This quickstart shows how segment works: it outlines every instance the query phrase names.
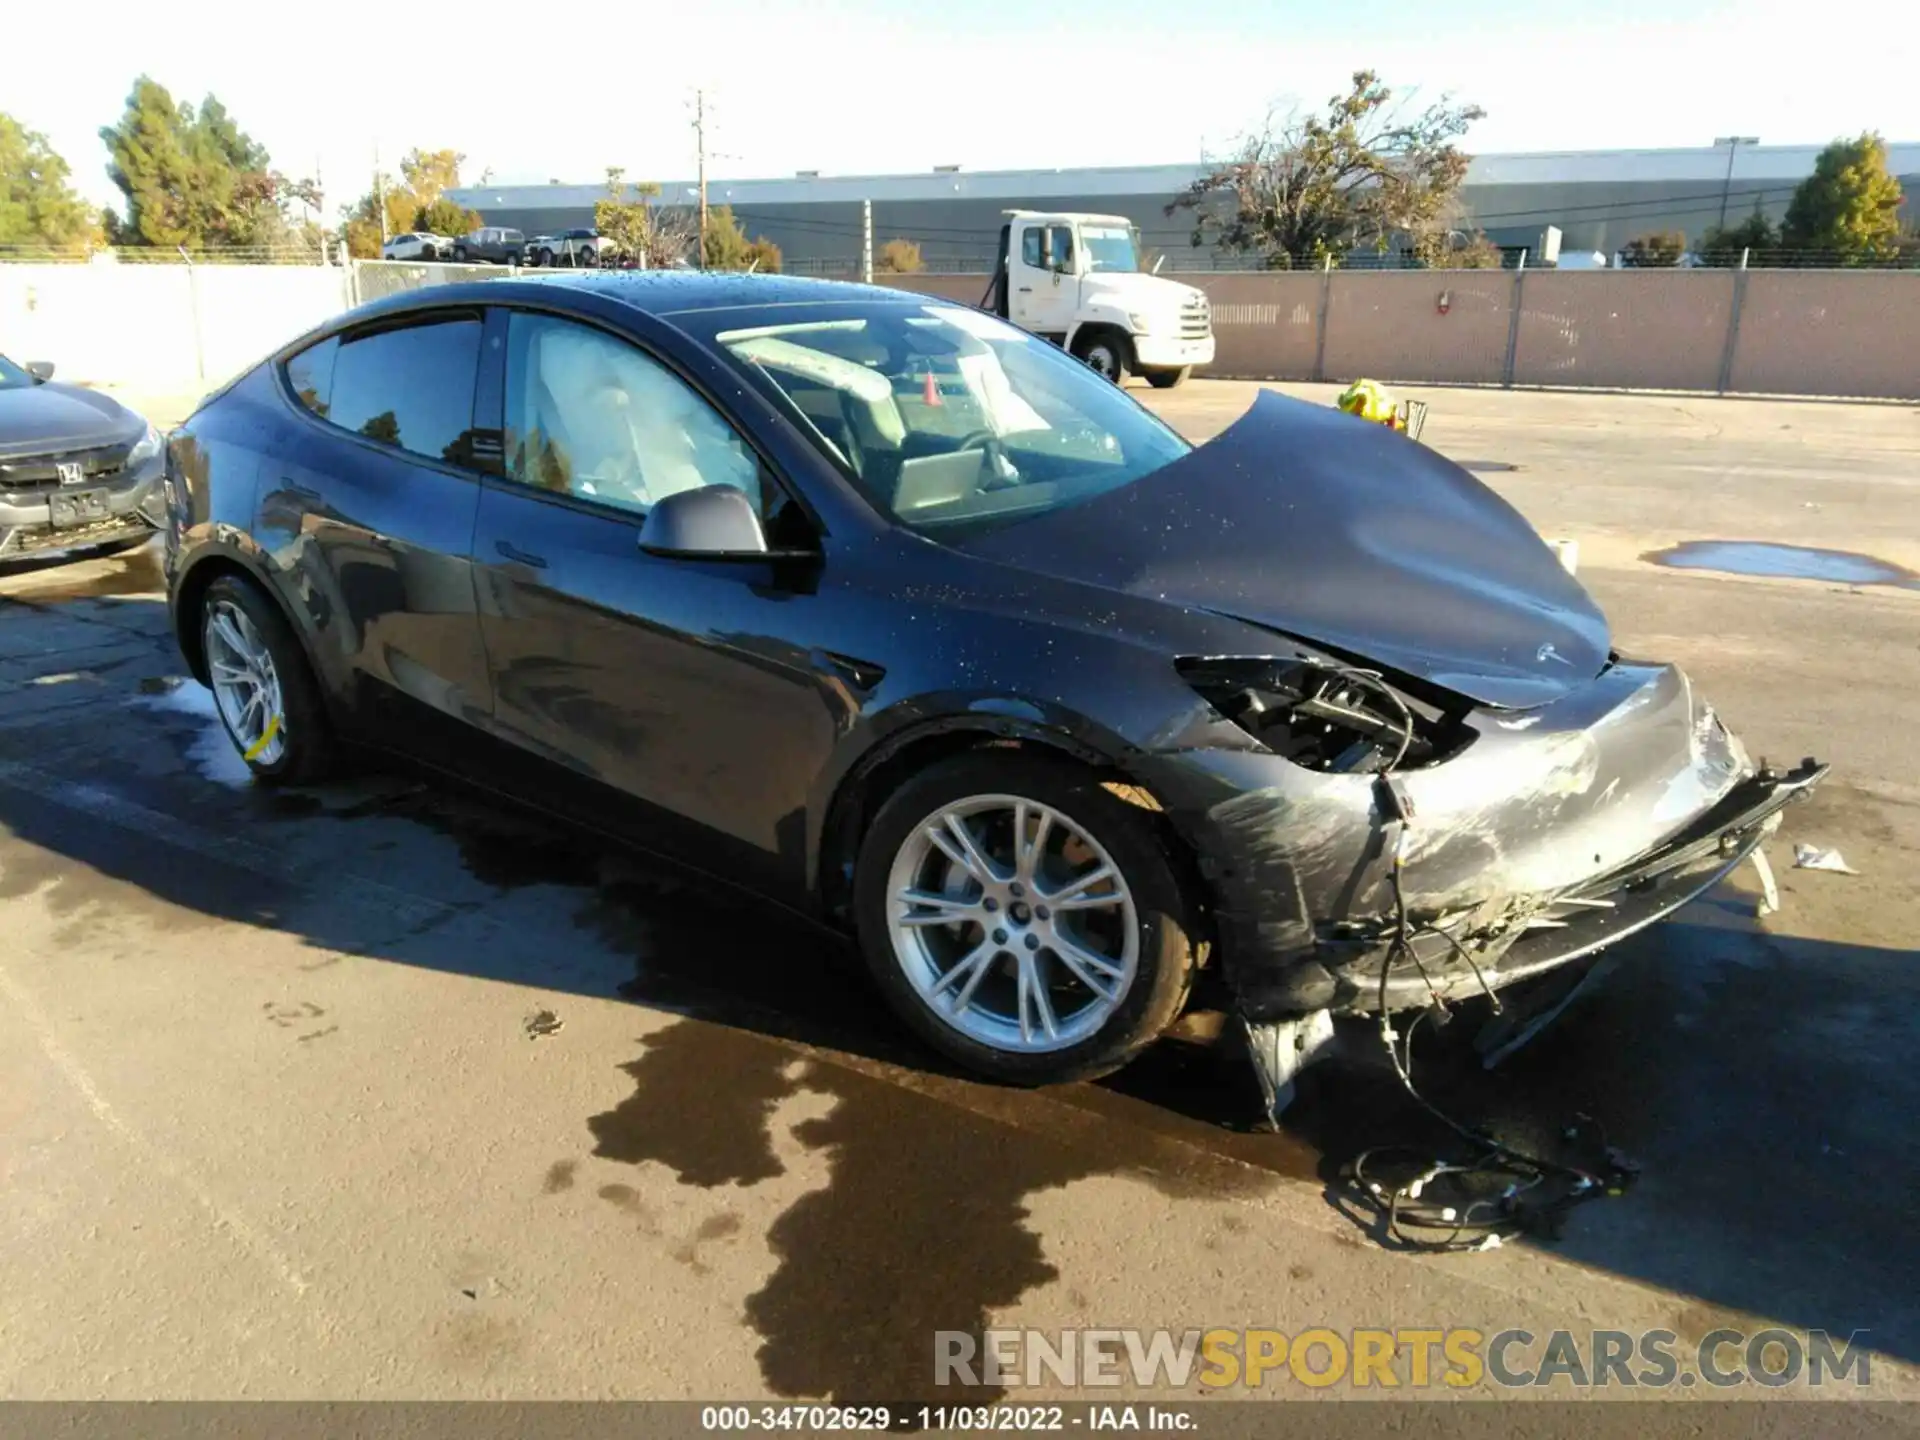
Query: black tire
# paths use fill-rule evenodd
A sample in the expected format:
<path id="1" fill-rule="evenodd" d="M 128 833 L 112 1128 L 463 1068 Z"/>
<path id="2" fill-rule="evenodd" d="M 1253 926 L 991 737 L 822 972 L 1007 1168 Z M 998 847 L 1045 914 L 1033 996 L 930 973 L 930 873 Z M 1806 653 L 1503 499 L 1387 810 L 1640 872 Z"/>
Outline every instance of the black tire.
<path id="1" fill-rule="evenodd" d="M 947 759 L 905 783 L 886 800 L 869 828 L 856 865 L 854 903 L 858 939 L 869 969 L 890 1006 L 919 1038 L 965 1068 L 997 1082 L 1025 1086 L 1067 1083 L 1094 1078 L 1122 1067 L 1154 1041 L 1177 1019 L 1185 1005 L 1202 949 L 1192 908 L 1153 813 L 1118 798 L 1087 768 L 1067 760 L 1002 749 L 986 749 Z M 903 971 L 890 934 L 888 890 L 896 855 L 925 820 L 943 806 L 973 795 L 1010 795 L 1036 800 L 1073 819 L 1104 847 L 1132 892 L 1139 931 L 1139 958 L 1132 984 L 1104 1025 L 1078 1044 L 1048 1053 L 1022 1053 L 995 1048 L 955 1029 L 921 997 Z"/>
<path id="2" fill-rule="evenodd" d="M 338 750 L 321 692 L 304 651 L 279 607 L 253 582 L 236 575 L 224 575 L 212 581 L 201 598 L 198 624 L 204 653 L 206 620 L 222 600 L 243 610 L 265 644 L 279 682 L 282 707 L 282 754 L 271 764 L 245 760 L 256 782 L 270 786 L 311 784 L 327 777 L 336 770 Z M 244 747 L 216 704 L 215 710 L 244 760 Z"/>
<path id="3" fill-rule="evenodd" d="M 544 247 L 534 252 L 531 263 L 535 267 L 552 267 L 554 258 L 550 249 Z"/>
<path id="4" fill-rule="evenodd" d="M 1191 366 L 1183 367 L 1154 369 L 1142 372 L 1152 387 L 1158 389 L 1170 389 L 1178 387 L 1190 377 Z"/>
<path id="5" fill-rule="evenodd" d="M 456 246 L 453 251 L 453 259 L 455 263 L 468 263 L 468 252 L 464 246 Z"/>
<path id="6" fill-rule="evenodd" d="M 1072 349 L 1074 355 L 1117 386 L 1124 386 L 1130 370 L 1132 357 L 1129 343 L 1123 333 L 1110 328 L 1097 326 L 1083 330 L 1075 336 Z"/>

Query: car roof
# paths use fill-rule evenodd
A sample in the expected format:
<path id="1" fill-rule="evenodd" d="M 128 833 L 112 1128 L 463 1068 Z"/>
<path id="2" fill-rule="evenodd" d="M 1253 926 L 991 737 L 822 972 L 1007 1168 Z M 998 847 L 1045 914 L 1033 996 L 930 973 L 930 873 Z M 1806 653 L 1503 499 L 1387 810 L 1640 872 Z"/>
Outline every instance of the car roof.
<path id="1" fill-rule="evenodd" d="M 654 316 L 713 309 L 831 303 L 947 304 L 940 297 L 889 287 L 779 275 L 692 271 L 587 271 L 524 272 L 510 279 L 457 282 L 408 291 L 338 317 L 328 328 L 344 328 L 374 315 L 427 307 L 500 303 L 539 298 L 540 293 L 558 290 L 589 293 Z"/>

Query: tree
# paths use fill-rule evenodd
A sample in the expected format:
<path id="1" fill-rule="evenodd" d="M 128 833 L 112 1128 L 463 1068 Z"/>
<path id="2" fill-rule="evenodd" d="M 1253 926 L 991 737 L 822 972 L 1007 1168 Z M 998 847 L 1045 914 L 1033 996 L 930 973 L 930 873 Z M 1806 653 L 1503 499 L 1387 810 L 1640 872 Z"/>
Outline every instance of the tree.
<path id="1" fill-rule="evenodd" d="M 1898 254 L 1900 227 L 1898 212 L 1903 200 L 1900 183 L 1887 169 L 1887 147 L 1879 135 L 1867 132 L 1851 140 L 1835 140 L 1818 155 L 1813 173 L 1795 188 L 1780 231 L 1781 248 L 1789 252 L 1810 252 L 1823 262 L 1849 265 L 1891 260 Z"/>
<path id="2" fill-rule="evenodd" d="M 1428 269 L 1497 269 L 1504 267 L 1505 259 L 1503 251 L 1480 230 L 1468 235 L 1458 231 L 1446 231 L 1417 237 L 1413 248 L 1415 260 Z"/>
<path id="3" fill-rule="evenodd" d="M 466 157 L 450 149 L 429 152 L 414 148 L 400 162 L 401 175 L 408 190 L 421 208 L 431 207 L 445 191 L 459 186 L 459 170 Z"/>
<path id="4" fill-rule="evenodd" d="M 686 259 L 694 247 L 697 223 L 687 211 L 658 208 L 649 202 L 660 194 L 660 186 L 653 182 L 626 183 L 623 170 L 611 166 L 607 170 L 608 196 L 595 204 L 595 227 L 603 236 L 612 239 L 623 255 L 632 257 L 649 268 L 669 268 Z"/>
<path id="5" fill-rule="evenodd" d="M 480 217 L 451 201 L 444 192 L 459 186 L 459 168 L 466 157 L 452 150 L 425 151 L 414 147 L 401 160 L 399 178 L 383 171 L 376 175 L 375 184 L 348 209 L 340 234 L 351 256 L 366 259 L 379 258 L 384 238 L 412 231 L 424 231 L 450 237 L 464 236 L 480 226 Z M 381 221 L 385 210 L 384 232 Z"/>
<path id="6" fill-rule="evenodd" d="M 1447 97 L 1410 116 L 1373 71 L 1356 71 L 1350 91 L 1330 99 L 1325 115 L 1294 114 L 1279 120 L 1270 114 L 1261 129 L 1243 140 L 1234 156 L 1199 179 L 1165 209 L 1169 216 L 1182 209 L 1194 214 L 1193 244 L 1264 256 L 1269 269 L 1316 264 L 1366 244 L 1383 250 L 1396 231 L 1422 238 L 1447 231 L 1469 158 L 1454 142 L 1485 113 L 1479 106 L 1451 104 Z"/>
<path id="7" fill-rule="evenodd" d="M 919 244 L 903 238 L 895 238 L 888 241 L 881 247 L 876 260 L 875 270 L 883 273 L 902 274 L 919 273 L 925 268 Z"/>
<path id="8" fill-rule="evenodd" d="M 311 182 L 291 180 L 272 169 L 266 149 L 242 131 L 217 98 L 209 94 L 199 108 L 176 102 L 165 88 L 144 74 L 135 81 L 120 121 L 99 131 L 110 157 L 109 175 L 126 198 L 126 220 L 116 228 L 120 243 L 204 250 L 217 247 L 278 246 L 300 242 L 304 234 L 287 215 L 287 205 L 298 200 L 315 207 L 318 197 Z"/>
<path id="9" fill-rule="evenodd" d="M 1757 204 L 1755 210 L 1746 220 L 1730 227 L 1710 226 L 1695 251 L 1702 265 L 1720 267 L 1739 266 L 1744 253 L 1750 266 L 1771 263 L 1779 244 L 1779 235 Z"/>
<path id="10" fill-rule="evenodd" d="M 476 213 L 465 209 L 449 198 L 443 195 L 416 210 L 411 229 L 442 236 L 455 237 L 467 235 L 481 226 L 481 219 Z"/>
<path id="11" fill-rule="evenodd" d="M 761 236 L 749 241 L 729 206 L 721 205 L 710 210 L 703 254 L 706 268 L 724 270 L 754 269 L 761 273 L 778 273 L 784 259 L 778 246 Z"/>
<path id="12" fill-rule="evenodd" d="M 1672 268 L 1678 266 L 1686 252 L 1686 236 L 1677 230 L 1650 233 L 1631 240 L 1620 252 L 1620 262 L 1623 267 L 1646 268 Z"/>
<path id="13" fill-rule="evenodd" d="M 64 159 L 52 150 L 44 134 L 28 130 L 11 116 L 0 111 L 0 246 L 33 246 L 62 251 L 90 249 L 104 240 L 99 213 L 80 199 L 67 182 L 70 171 Z"/>

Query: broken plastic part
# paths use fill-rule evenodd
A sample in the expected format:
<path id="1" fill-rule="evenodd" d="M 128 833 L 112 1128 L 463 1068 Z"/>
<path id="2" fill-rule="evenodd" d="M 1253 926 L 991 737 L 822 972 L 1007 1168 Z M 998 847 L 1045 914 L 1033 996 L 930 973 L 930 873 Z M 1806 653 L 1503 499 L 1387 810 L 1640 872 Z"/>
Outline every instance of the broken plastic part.
<path id="1" fill-rule="evenodd" d="M 1758 916 L 1764 916 L 1777 912 L 1780 908 L 1779 894 L 1774 874 L 1763 849 L 1757 847 L 1751 854 L 1751 859 L 1762 889 L 1762 896 L 1757 909 Z"/>
<path id="2" fill-rule="evenodd" d="M 1270 1122 L 1277 1128 L 1279 1117 L 1294 1099 L 1296 1078 L 1304 1068 L 1331 1053 L 1336 1041 L 1331 1012 L 1322 1008 L 1302 1017 L 1258 1022 L 1242 1017 L 1242 1023 Z"/>
<path id="3" fill-rule="evenodd" d="M 1847 864 L 1837 849 L 1818 847 L 1802 843 L 1795 846 L 1795 868 L 1818 870 L 1851 875 L 1860 873 Z"/>

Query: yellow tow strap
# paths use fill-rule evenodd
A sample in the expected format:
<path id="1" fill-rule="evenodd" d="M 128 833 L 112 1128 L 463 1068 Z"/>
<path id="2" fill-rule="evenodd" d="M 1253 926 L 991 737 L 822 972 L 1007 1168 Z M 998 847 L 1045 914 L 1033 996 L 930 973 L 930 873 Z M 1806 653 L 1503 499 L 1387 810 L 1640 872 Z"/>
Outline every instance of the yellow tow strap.
<path id="1" fill-rule="evenodd" d="M 252 762 L 269 746 L 280 730 L 282 721 L 280 715 L 276 714 L 269 721 L 259 739 L 244 752 L 243 758 L 248 762 Z"/>

